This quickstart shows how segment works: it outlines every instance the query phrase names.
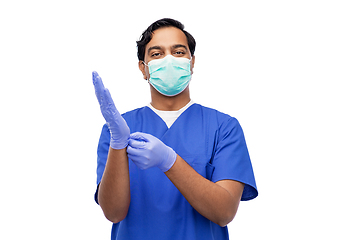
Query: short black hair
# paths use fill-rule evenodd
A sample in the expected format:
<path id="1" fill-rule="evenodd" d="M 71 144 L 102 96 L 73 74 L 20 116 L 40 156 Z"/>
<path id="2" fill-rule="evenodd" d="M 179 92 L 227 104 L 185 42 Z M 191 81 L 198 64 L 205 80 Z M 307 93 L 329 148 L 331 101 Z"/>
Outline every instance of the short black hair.
<path id="1" fill-rule="evenodd" d="M 144 61 L 146 45 L 151 41 L 153 32 L 158 29 L 164 27 L 175 27 L 181 30 L 185 35 L 187 39 L 188 44 L 191 55 L 194 55 L 195 50 L 196 42 L 192 35 L 186 31 L 184 29 L 184 25 L 180 22 L 176 20 L 169 18 L 163 18 L 151 24 L 142 34 L 139 41 L 136 42 L 137 44 L 138 53 L 137 53 L 139 61 Z"/>

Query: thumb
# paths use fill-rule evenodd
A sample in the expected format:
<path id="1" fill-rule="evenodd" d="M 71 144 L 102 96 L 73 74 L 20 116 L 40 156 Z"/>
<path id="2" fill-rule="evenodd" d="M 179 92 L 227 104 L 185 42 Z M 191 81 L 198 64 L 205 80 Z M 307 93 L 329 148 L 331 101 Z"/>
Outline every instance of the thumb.
<path id="1" fill-rule="evenodd" d="M 128 146 L 135 149 L 140 149 L 145 148 L 145 146 L 146 142 L 139 140 L 129 139 Z"/>
<path id="2" fill-rule="evenodd" d="M 139 132 L 135 132 L 135 133 L 130 134 L 129 142 L 129 146 L 131 146 L 133 148 L 144 148 L 146 143 L 148 142 L 148 140 L 144 134 L 144 133 Z"/>
<path id="3" fill-rule="evenodd" d="M 130 134 L 130 139 L 136 140 L 139 141 L 148 142 L 149 140 L 149 134 L 144 133 L 140 132 L 137 132 Z"/>

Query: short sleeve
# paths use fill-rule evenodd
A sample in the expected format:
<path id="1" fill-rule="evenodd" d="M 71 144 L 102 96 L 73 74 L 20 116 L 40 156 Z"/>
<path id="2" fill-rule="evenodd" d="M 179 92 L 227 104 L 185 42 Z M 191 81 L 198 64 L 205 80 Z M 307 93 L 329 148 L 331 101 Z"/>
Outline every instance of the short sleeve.
<path id="1" fill-rule="evenodd" d="M 98 145 L 97 152 L 97 186 L 99 186 L 99 184 L 102 178 L 106 163 L 109 149 L 110 145 L 110 132 L 107 125 L 105 124 L 102 129 Z M 98 203 L 97 199 L 98 187 L 97 188 L 95 195 L 95 201 Z"/>
<path id="2" fill-rule="evenodd" d="M 218 131 L 218 137 L 212 162 L 214 169 L 212 177 L 212 181 L 215 182 L 222 180 L 233 180 L 241 182 L 245 184 L 245 187 L 242 196 L 242 201 L 250 200 L 257 197 L 258 193 L 253 170 L 252 166 L 243 131 L 238 121 L 234 118 L 230 118 L 223 122 Z"/>

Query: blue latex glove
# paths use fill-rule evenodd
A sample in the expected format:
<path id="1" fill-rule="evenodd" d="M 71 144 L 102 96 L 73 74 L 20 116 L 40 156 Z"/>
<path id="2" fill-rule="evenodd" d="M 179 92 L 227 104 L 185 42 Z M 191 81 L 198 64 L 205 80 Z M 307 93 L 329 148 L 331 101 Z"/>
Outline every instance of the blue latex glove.
<path id="1" fill-rule="evenodd" d="M 110 142 L 110 146 L 114 149 L 122 149 L 127 147 L 130 134 L 129 128 L 126 122 L 117 110 L 113 101 L 110 94 L 109 90 L 105 88 L 101 78 L 100 77 L 97 72 L 93 71 L 93 82 L 95 89 L 95 93 L 99 102 L 102 114 L 105 119 L 110 131 L 111 137 Z"/>
<path id="2" fill-rule="evenodd" d="M 130 135 L 129 144 L 127 150 L 128 156 L 141 170 L 147 169 L 153 167 L 157 167 L 164 172 L 168 171 L 172 167 L 176 160 L 177 156 L 174 150 L 166 145 L 159 139 L 149 134 L 137 132 Z"/>

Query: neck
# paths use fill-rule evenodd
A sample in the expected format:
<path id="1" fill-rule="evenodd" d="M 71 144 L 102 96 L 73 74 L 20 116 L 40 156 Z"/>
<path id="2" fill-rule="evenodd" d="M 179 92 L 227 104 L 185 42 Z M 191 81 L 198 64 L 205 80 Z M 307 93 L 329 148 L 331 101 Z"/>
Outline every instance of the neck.
<path id="1" fill-rule="evenodd" d="M 165 96 L 161 94 L 155 89 L 151 86 L 150 85 L 151 91 L 151 105 L 156 109 L 163 111 L 176 111 L 187 105 L 190 101 L 190 95 L 188 86 L 182 93 L 172 97 Z"/>

